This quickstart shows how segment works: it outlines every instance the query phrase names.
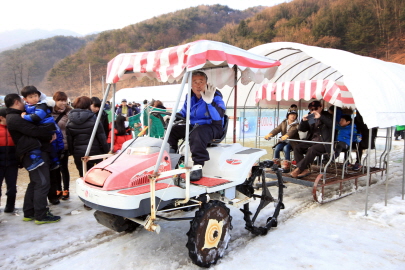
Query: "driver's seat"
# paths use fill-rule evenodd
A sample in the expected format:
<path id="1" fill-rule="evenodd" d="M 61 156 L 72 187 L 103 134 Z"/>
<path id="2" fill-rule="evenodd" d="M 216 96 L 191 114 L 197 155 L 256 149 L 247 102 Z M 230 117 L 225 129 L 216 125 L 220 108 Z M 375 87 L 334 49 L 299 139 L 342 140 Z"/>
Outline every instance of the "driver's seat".
<path id="1" fill-rule="evenodd" d="M 226 136 L 227 132 L 228 125 L 228 121 L 229 119 L 227 115 L 225 113 L 224 117 L 223 130 L 223 136 L 222 134 L 221 138 L 215 139 L 208 143 L 208 147 L 211 147 L 216 146 L 224 140 Z"/>

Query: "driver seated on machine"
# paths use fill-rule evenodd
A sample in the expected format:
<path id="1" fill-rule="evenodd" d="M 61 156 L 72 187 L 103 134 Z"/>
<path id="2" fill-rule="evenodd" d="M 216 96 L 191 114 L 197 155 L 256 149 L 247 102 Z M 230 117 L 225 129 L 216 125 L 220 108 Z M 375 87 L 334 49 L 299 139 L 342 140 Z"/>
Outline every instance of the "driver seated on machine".
<path id="1" fill-rule="evenodd" d="M 190 134 L 189 136 L 190 148 L 194 165 L 199 165 L 204 166 L 204 163 L 210 159 L 207 149 L 207 145 L 214 139 L 219 138 L 223 135 L 223 124 L 226 107 L 221 94 L 215 87 L 210 84 L 207 84 L 207 75 L 201 71 L 195 71 L 192 75 L 192 81 L 191 85 L 192 89 L 190 103 Z M 169 136 L 168 142 L 173 150 L 177 152 L 178 148 L 178 141 L 185 138 L 186 125 L 177 125 L 173 127 Z M 202 176 L 202 169 L 191 171 L 190 180 L 193 181 L 198 181 Z M 186 118 L 187 106 L 187 97 L 181 110 L 178 114 Z"/>

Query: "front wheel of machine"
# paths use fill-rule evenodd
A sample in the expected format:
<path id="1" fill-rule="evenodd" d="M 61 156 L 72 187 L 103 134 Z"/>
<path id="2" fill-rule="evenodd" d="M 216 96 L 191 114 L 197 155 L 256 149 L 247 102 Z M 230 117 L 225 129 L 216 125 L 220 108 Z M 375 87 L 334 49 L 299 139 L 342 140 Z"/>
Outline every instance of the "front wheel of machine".
<path id="1" fill-rule="evenodd" d="M 232 218 L 229 213 L 231 211 L 225 205 L 225 204 L 219 201 L 211 201 L 207 203 L 203 203 L 200 209 L 196 212 L 195 217 L 191 222 L 190 231 L 187 233 L 188 237 L 188 241 L 186 245 L 189 251 L 189 256 L 193 262 L 195 264 L 201 267 L 209 267 L 217 262 L 219 258 L 223 257 L 225 251 L 228 246 L 230 238 L 230 231 L 232 228 L 231 222 Z"/>

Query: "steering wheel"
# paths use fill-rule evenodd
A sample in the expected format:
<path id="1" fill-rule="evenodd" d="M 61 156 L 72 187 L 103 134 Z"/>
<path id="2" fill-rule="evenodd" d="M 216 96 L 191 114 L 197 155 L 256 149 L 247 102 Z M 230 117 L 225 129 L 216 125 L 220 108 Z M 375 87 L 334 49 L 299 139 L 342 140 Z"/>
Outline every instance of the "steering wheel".
<path id="1" fill-rule="evenodd" d="M 154 111 L 150 113 L 150 114 L 156 117 L 161 121 L 164 128 L 166 131 L 168 124 L 168 122 L 165 122 L 162 116 L 163 115 L 167 115 L 171 116 L 173 114 L 170 112 L 166 112 Z M 177 125 L 181 123 L 185 123 L 186 122 L 186 118 L 178 114 L 175 115 L 176 119 L 175 118 L 174 122 L 173 126 Z"/>

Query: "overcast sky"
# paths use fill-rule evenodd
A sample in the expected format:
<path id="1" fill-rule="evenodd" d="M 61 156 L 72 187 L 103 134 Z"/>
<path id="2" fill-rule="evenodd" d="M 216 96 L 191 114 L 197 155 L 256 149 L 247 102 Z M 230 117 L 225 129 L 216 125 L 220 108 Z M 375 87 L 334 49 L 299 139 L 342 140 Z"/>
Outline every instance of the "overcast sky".
<path id="1" fill-rule="evenodd" d="M 120 28 L 163 14 L 186 8 L 203 4 L 210 5 L 217 4 L 228 5 L 230 8 L 242 10 L 254 6 L 272 6 L 288 0 L 206 0 L 202 1 L 198 0 L 146 0 L 142 1 L 136 0 L 97 0 L 74 0 L 66 1 L 44 0 L 3 0 L 1 6 L 2 11 L 0 15 L 0 32 L 8 31 L 18 29 L 42 29 L 47 30 L 64 29 L 74 31 L 80 34 L 85 34 L 93 32 Z"/>

